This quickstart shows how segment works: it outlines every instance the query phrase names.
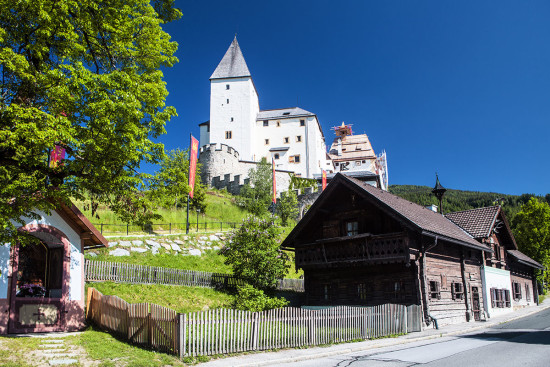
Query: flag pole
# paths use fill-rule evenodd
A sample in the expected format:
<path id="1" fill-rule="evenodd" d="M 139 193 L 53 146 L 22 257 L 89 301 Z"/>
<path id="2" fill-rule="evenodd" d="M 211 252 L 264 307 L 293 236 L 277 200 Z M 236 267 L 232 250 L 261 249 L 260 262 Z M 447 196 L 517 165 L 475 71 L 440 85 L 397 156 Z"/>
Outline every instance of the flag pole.
<path id="1" fill-rule="evenodd" d="M 189 232 L 190 223 L 189 222 L 189 208 L 190 196 L 188 191 L 187 200 L 187 205 L 186 212 L 187 210 L 186 223 L 186 234 L 190 233 Z M 190 143 L 189 160 L 188 179 L 188 183 L 189 181 L 189 180 L 191 172 L 191 159 L 192 139 L 192 134 L 190 134 Z"/>

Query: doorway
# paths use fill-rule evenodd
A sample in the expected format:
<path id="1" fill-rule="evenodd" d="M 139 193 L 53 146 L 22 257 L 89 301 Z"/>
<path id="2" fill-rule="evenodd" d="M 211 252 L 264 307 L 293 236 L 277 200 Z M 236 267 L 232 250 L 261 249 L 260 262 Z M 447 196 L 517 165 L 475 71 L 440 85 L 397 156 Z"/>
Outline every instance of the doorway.
<path id="1" fill-rule="evenodd" d="M 18 245 L 13 248 L 12 276 L 10 294 L 10 311 L 8 327 L 8 333 L 48 332 L 53 331 L 62 331 L 65 323 L 65 305 L 68 289 L 68 253 L 69 249 L 68 242 L 51 233 L 41 231 L 30 233 L 40 240 L 36 243 L 23 246 Z"/>

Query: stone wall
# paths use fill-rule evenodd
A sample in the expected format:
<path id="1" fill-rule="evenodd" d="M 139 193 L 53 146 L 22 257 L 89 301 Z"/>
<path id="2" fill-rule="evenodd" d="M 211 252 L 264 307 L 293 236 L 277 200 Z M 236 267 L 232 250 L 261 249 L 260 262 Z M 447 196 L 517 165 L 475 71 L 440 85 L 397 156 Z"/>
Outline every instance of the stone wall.
<path id="1" fill-rule="evenodd" d="M 206 186 L 221 189 L 225 189 L 229 192 L 236 195 L 240 193 L 240 189 L 249 182 L 248 173 L 251 169 L 256 168 L 257 162 L 243 161 L 239 160 L 239 153 L 233 148 L 224 144 L 209 144 L 200 148 L 199 163 L 202 165 L 201 170 L 201 180 Z M 291 171 L 281 170 L 276 170 L 277 197 L 282 192 L 287 191 L 290 183 L 290 175 Z"/>

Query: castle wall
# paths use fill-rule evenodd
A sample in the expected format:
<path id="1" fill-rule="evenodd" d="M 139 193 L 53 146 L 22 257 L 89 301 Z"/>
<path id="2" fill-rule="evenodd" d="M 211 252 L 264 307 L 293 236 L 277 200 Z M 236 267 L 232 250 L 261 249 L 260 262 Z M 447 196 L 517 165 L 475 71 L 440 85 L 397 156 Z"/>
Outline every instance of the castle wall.
<path id="1" fill-rule="evenodd" d="M 248 176 L 248 172 L 256 167 L 258 163 L 249 161 L 243 161 L 239 160 L 240 156 L 238 152 L 230 146 L 223 144 L 211 144 L 200 147 L 199 162 L 201 165 L 201 181 L 209 187 L 214 187 L 218 189 L 225 189 L 233 194 L 239 194 L 242 187 L 249 182 Z M 276 169 L 276 173 L 277 197 L 282 192 L 287 191 L 290 183 L 290 171 Z"/>

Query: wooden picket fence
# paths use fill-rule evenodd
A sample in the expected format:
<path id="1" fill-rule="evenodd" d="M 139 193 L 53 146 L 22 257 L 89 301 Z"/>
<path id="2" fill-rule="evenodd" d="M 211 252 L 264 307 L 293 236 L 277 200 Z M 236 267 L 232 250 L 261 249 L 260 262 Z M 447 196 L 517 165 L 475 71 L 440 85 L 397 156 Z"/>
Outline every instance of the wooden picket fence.
<path id="1" fill-rule="evenodd" d="M 253 312 L 225 309 L 219 309 L 181 314 L 167 308 L 146 303 L 130 304 L 115 296 L 105 296 L 93 288 L 88 288 L 87 318 L 101 327 L 133 343 L 168 353 L 184 356 L 196 356 L 319 345 L 361 339 L 368 339 L 410 332 L 409 324 L 414 327 L 417 320 L 421 320 L 420 306 L 408 306 L 389 304 L 371 307 L 360 307 L 340 306 L 316 310 L 291 307 L 260 312 Z M 413 331 L 420 331 L 420 322 L 417 329 Z"/>
<path id="2" fill-rule="evenodd" d="M 110 281 L 122 283 L 175 285 L 204 287 L 220 289 L 234 288 L 245 283 L 242 279 L 230 274 L 216 273 L 150 266 L 113 262 L 90 260 L 86 260 L 85 267 L 86 281 Z M 290 290 L 300 292 L 304 292 L 304 284 L 302 279 L 283 279 L 278 281 L 277 290 Z"/>

